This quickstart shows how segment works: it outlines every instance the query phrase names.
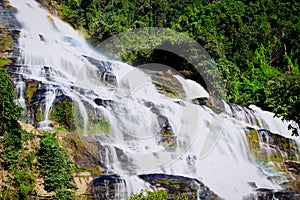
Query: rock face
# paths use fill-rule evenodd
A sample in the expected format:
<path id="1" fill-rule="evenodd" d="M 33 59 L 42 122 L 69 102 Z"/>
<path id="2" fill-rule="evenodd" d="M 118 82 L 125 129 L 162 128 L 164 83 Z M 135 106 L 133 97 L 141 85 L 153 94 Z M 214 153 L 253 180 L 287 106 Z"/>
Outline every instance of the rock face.
<path id="1" fill-rule="evenodd" d="M 114 87 L 118 86 L 116 75 L 113 73 L 112 66 L 111 68 L 112 63 L 107 61 L 101 61 L 91 57 L 87 56 L 82 56 L 87 59 L 88 62 L 96 67 L 99 71 L 100 78 L 102 82 L 106 84 L 108 86 Z"/>
<path id="2" fill-rule="evenodd" d="M 71 156 L 77 166 L 84 170 L 91 172 L 91 176 L 98 176 L 102 174 L 103 174 L 101 167 L 100 168 L 101 163 L 99 162 L 98 155 L 98 149 L 96 145 L 96 143 L 94 143 L 88 140 L 88 138 L 80 137 L 78 135 L 71 133 L 65 132 L 64 134 L 63 132 L 58 135 L 58 138 L 61 140 L 64 147 L 65 148 L 71 151 Z"/>
<path id="3" fill-rule="evenodd" d="M 274 192 L 274 191 L 267 189 L 257 189 L 255 194 L 249 196 L 244 199 L 249 200 L 275 200 L 273 199 L 280 200 L 298 200 L 300 197 L 300 196 L 299 192 L 291 190 L 282 190 Z"/>
<path id="4" fill-rule="evenodd" d="M 169 195 L 169 200 L 176 196 L 180 194 L 184 194 L 189 200 L 193 200 L 198 198 L 204 200 L 218 200 L 222 199 L 215 194 L 207 187 L 202 183 L 196 179 L 189 178 L 181 176 L 168 175 L 164 174 L 143 174 L 138 177 L 147 182 L 152 186 L 153 190 L 166 190 Z M 98 200 L 115 199 L 122 199 L 128 196 L 126 188 L 126 182 L 120 176 L 116 175 L 105 175 L 107 176 L 102 176 L 93 180 L 92 189 L 93 194 L 93 198 Z"/>
<path id="5" fill-rule="evenodd" d="M 122 179 L 117 175 L 106 175 L 98 178 L 94 179 L 92 183 L 92 187 L 93 199 L 98 200 L 103 200 L 116 199 L 120 200 L 126 198 L 127 195 L 125 187 L 125 181 Z"/>
<path id="6" fill-rule="evenodd" d="M 151 77 L 152 81 L 156 87 L 161 93 L 174 98 L 184 99 L 185 97 L 184 93 L 185 93 L 183 88 L 182 86 L 177 79 L 173 76 L 175 74 L 170 70 L 163 70 L 165 71 L 160 70 L 156 70 L 142 69 L 145 73 Z"/>
<path id="7" fill-rule="evenodd" d="M 281 176 L 270 176 L 269 179 L 276 183 L 280 184 L 285 189 L 278 191 L 267 190 L 259 188 L 255 190 L 257 190 L 257 195 L 254 199 L 270 200 L 274 197 L 277 199 L 300 199 L 300 161 L 299 163 L 300 148 L 294 140 L 282 136 L 264 129 L 257 129 L 249 128 L 246 132 L 247 137 L 252 151 L 255 156 L 256 160 L 261 167 L 265 170 L 273 172 L 276 171 L 276 175 L 277 174 Z"/>
<path id="8" fill-rule="evenodd" d="M 143 175 L 139 175 L 139 177 L 145 181 L 150 183 L 154 188 L 159 189 L 165 189 L 168 193 L 170 198 L 179 194 L 186 194 L 186 195 L 190 200 L 200 198 L 198 199 L 209 200 L 217 200 L 221 199 L 206 186 L 202 183 L 196 179 L 189 178 L 181 176 L 170 175 L 162 174 L 147 174 Z"/>
<path id="9" fill-rule="evenodd" d="M 16 30 L 20 29 L 21 25 L 20 24 L 16 19 L 15 17 L 16 11 L 16 9 L 8 4 L 8 1 L 4 0 L 1 0 L 0 3 L 0 24 L 1 24 L 7 28 L 7 29 L 12 30 Z"/>

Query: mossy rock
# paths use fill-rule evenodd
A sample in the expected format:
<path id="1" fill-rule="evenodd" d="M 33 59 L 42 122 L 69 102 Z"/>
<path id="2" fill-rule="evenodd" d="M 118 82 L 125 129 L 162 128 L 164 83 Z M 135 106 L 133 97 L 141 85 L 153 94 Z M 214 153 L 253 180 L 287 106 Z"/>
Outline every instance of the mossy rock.
<path id="1" fill-rule="evenodd" d="M 179 81 L 173 76 L 175 74 L 170 70 L 163 71 L 155 70 L 143 69 L 144 72 L 151 77 L 153 84 L 155 85 L 159 92 L 172 98 L 176 98 L 183 99 L 185 98 L 185 93 L 183 88 Z"/>
<path id="2" fill-rule="evenodd" d="M 39 82 L 34 80 L 27 80 L 25 81 L 26 87 L 25 94 L 25 98 L 29 105 L 32 103 L 32 100 L 35 95 L 38 88 Z"/>
<path id="3" fill-rule="evenodd" d="M 100 166 L 101 163 L 98 159 L 98 147 L 97 147 L 95 142 L 89 141 L 88 138 L 78 136 L 77 134 L 65 132 L 60 132 L 62 133 L 59 133 L 58 137 L 61 141 L 63 147 L 71 152 L 69 152 L 69 153 L 75 163 L 78 170 L 89 171 L 93 175 L 101 175 L 104 173 L 103 172 Z"/>
<path id="4" fill-rule="evenodd" d="M 0 24 L 0 67 L 2 67 L 11 63 L 11 62 L 8 57 L 8 53 L 7 52 L 13 49 L 13 41 L 12 32 L 9 31 L 4 27 Z"/>
<path id="5" fill-rule="evenodd" d="M 250 148 L 252 152 L 255 156 L 256 157 L 260 156 L 259 155 L 260 146 L 259 142 L 259 138 L 257 130 L 256 130 L 252 128 L 248 128 L 245 132 L 246 132 L 246 134 L 248 141 L 250 145 Z"/>
<path id="6" fill-rule="evenodd" d="M 36 123 L 40 122 L 44 120 L 44 116 L 40 108 L 41 107 L 37 107 L 35 110 L 34 116 L 35 122 Z"/>
<path id="7" fill-rule="evenodd" d="M 64 99 L 64 100 L 55 103 L 55 104 L 52 108 L 50 115 L 50 119 L 60 124 L 60 126 L 64 127 L 66 130 L 71 131 L 75 130 L 75 124 L 73 116 L 73 105 L 72 101 L 68 99 Z"/>

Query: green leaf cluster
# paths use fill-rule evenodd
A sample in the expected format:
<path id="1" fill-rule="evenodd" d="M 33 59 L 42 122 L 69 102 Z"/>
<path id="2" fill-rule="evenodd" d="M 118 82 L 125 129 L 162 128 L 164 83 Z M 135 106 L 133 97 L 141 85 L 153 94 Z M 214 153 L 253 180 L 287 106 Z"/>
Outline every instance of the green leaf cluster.
<path id="1" fill-rule="evenodd" d="M 72 176 L 70 162 L 66 154 L 61 149 L 57 138 L 55 133 L 44 132 L 40 145 L 40 149 L 38 153 L 38 160 L 40 167 L 40 171 L 44 179 L 44 187 L 47 192 L 55 191 L 58 199 L 60 195 L 61 196 L 67 196 L 62 199 L 69 199 L 73 191 L 70 189 L 74 189 L 74 187 L 71 183 Z"/>
<path id="2" fill-rule="evenodd" d="M 67 130 L 71 131 L 75 130 L 75 126 L 73 116 L 73 105 L 71 101 L 69 100 L 64 100 L 58 104 L 54 105 L 54 106 L 51 111 L 51 119 L 56 121 L 57 122 L 62 126 L 66 128 Z"/>
<path id="3" fill-rule="evenodd" d="M 182 194 L 182 193 L 175 196 L 172 196 L 170 199 L 168 193 L 164 190 L 159 190 L 157 191 L 152 192 L 150 191 L 143 191 L 138 194 L 134 194 L 130 196 L 127 200 L 165 200 L 169 199 L 176 200 L 188 200 L 188 197 L 184 194 Z"/>
<path id="4" fill-rule="evenodd" d="M 26 146 L 33 137 L 32 133 L 28 133 L 22 129 L 18 121 L 22 110 L 19 106 L 14 103 L 15 98 L 15 94 L 13 86 L 9 77 L 2 68 L 0 71 L 0 92 L 1 96 L 0 103 L 0 122 L 1 126 L 0 139 L 0 169 L 5 171 L 9 174 L 3 183 L 11 186 L 7 188 L 3 187 L 3 192 L 0 196 L 1 199 L 28 199 L 33 192 L 35 185 L 35 177 L 33 171 L 33 162 L 36 152 L 34 148 L 30 149 L 26 147 Z"/>

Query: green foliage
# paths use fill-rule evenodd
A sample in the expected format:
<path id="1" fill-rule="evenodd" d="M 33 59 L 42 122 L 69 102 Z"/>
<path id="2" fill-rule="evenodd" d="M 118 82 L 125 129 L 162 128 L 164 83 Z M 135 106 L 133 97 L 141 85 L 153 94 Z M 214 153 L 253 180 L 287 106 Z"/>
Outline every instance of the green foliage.
<path id="1" fill-rule="evenodd" d="M 0 91 L 1 95 L 0 104 L 0 115 L 1 131 L 0 133 L 2 137 L 0 143 L 2 144 L 0 150 L 1 170 L 5 170 L 12 176 L 4 183 L 11 185 L 14 189 L 6 189 L 6 190 L 1 197 L 1 199 L 29 199 L 29 197 L 32 193 L 35 186 L 35 178 L 32 171 L 33 162 L 35 155 L 35 151 L 27 149 L 25 146 L 28 142 L 28 141 L 34 137 L 32 133 L 28 133 L 22 129 L 18 121 L 22 109 L 14 103 L 15 95 L 14 89 L 12 85 L 9 77 L 4 70 L 0 70 Z"/>
<path id="2" fill-rule="evenodd" d="M 56 195 L 51 199 L 56 200 L 71 200 L 72 195 L 74 195 L 74 192 L 69 190 L 63 189 L 59 189 L 57 190 L 56 191 Z"/>
<path id="3" fill-rule="evenodd" d="M 0 136 L 3 136 L 2 140 L 3 150 L 2 148 L 1 158 L 4 160 L 3 165 L 5 169 L 13 168 L 17 162 L 20 154 L 21 144 L 22 130 L 18 122 L 21 112 L 22 108 L 16 105 L 15 106 L 14 102 L 15 96 L 14 89 L 7 74 L 6 74 L 4 70 L 0 70 L 0 97 L 1 95 L 0 104 Z"/>
<path id="4" fill-rule="evenodd" d="M 0 25 L 0 67 L 2 67 L 9 64 L 10 63 L 5 54 L 2 53 L 4 53 L 13 48 L 12 47 L 13 40 L 11 32 L 10 33 L 7 29 L 3 28 L 1 24 Z"/>
<path id="5" fill-rule="evenodd" d="M 28 103 L 31 103 L 31 101 L 36 92 L 38 87 L 38 83 L 32 82 L 34 83 L 30 83 L 29 80 L 27 83 L 29 84 L 26 84 L 30 86 L 26 86 L 25 95 L 25 97 Z"/>
<path id="6" fill-rule="evenodd" d="M 10 79 L 4 70 L 0 70 L 0 97 L 1 95 L 0 104 L 0 132 L 1 136 L 2 136 L 6 134 L 12 134 L 16 136 L 14 137 L 21 137 L 20 125 L 18 124 L 18 120 L 20 116 L 22 109 L 21 107 L 15 105 L 14 103 L 15 95 L 13 86 L 10 81 Z"/>
<path id="7" fill-rule="evenodd" d="M 268 103 L 268 106 L 273 109 L 277 116 L 283 117 L 284 120 L 293 120 L 300 125 L 300 116 L 299 112 L 300 106 L 300 96 L 299 98 L 300 90 L 300 74 L 293 72 L 289 72 L 273 77 L 273 79 L 269 81 L 267 86 L 268 90 L 268 97 L 265 102 Z M 293 135 L 299 136 L 295 125 L 290 124 L 288 129 L 292 129 Z"/>
<path id="8" fill-rule="evenodd" d="M 9 64 L 9 61 L 5 58 L 0 58 L 0 67 L 4 66 Z"/>
<path id="9" fill-rule="evenodd" d="M 75 126 L 73 116 L 73 108 L 72 102 L 68 100 L 65 100 L 60 103 L 54 106 L 51 111 L 51 119 L 52 119 L 59 123 L 61 125 L 68 129 L 67 130 L 71 131 L 75 130 Z"/>
<path id="10" fill-rule="evenodd" d="M 168 193 L 164 190 L 160 190 L 158 191 L 153 192 L 147 191 L 142 191 L 141 193 L 134 195 L 136 194 L 131 195 L 127 200 L 166 200 L 168 197 Z"/>
<path id="11" fill-rule="evenodd" d="M 164 190 L 159 190 L 154 192 L 148 191 L 142 191 L 142 192 L 138 194 L 134 194 L 130 196 L 127 200 L 165 200 L 169 199 L 174 200 L 188 200 L 188 198 L 186 194 L 182 193 L 173 196 L 169 198 L 169 197 L 168 193 Z"/>
<path id="12" fill-rule="evenodd" d="M 38 160 L 40 167 L 40 171 L 43 176 L 45 181 L 44 186 L 46 191 L 50 192 L 52 191 L 59 192 L 59 195 L 63 195 L 68 196 L 66 192 L 60 190 L 73 189 L 73 185 L 71 183 L 71 179 L 72 177 L 70 163 L 67 157 L 60 148 L 57 138 L 55 133 L 51 133 L 45 132 L 41 140 Z"/>
<path id="13" fill-rule="evenodd" d="M 35 186 L 35 178 L 32 171 L 27 171 L 23 169 L 18 169 L 13 172 L 15 181 L 17 185 L 16 185 L 19 189 L 19 194 L 18 194 L 20 199 L 29 199 L 28 197 L 32 192 Z"/>

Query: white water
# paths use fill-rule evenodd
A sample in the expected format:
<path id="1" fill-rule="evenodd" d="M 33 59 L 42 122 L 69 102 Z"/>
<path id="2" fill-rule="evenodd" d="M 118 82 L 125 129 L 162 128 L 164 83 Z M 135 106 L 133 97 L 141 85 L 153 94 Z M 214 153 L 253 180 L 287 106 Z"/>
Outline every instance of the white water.
<path id="1" fill-rule="evenodd" d="M 29 79 L 33 79 L 52 86 L 46 94 L 45 115 L 45 121 L 49 121 L 49 113 L 53 104 L 56 90 L 60 90 L 74 101 L 79 115 L 76 122 L 82 135 L 86 135 L 98 140 L 102 146 L 100 156 L 101 160 L 107 167 L 109 173 L 116 173 L 126 177 L 127 185 L 132 185 L 126 189 L 128 194 L 138 192 L 143 188 L 149 188 L 146 184 L 137 178 L 136 174 L 159 173 L 164 173 L 197 178 L 220 196 L 228 200 L 240 199 L 254 191 L 247 182 L 255 182 L 258 187 L 276 189 L 280 188 L 268 180 L 266 175 L 252 162 L 252 157 L 245 134 L 246 126 L 260 127 L 264 125 L 272 131 L 289 136 L 291 133 L 281 121 L 273 121 L 262 111 L 257 108 L 253 107 L 257 114 L 263 119 L 264 123 L 256 123 L 252 116 L 242 112 L 215 114 L 208 108 L 196 105 L 184 100 L 179 104 L 173 99 L 158 93 L 148 76 L 141 71 L 126 64 L 114 61 L 110 62 L 118 81 L 118 87 L 114 88 L 108 87 L 100 81 L 97 68 L 90 64 L 82 55 L 87 55 L 102 60 L 106 60 L 103 56 L 92 51 L 87 45 L 83 38 L 68 25 L 55 17 L 50 15 L 33 0 L 11 0 L 12 5 L 18 9 L 17 19 L 22 23 L 23 27 L 21 31 L 19 42 L 21 53 L 21 58 L 18 64 L 22 66 L 18 73 Z M 112 129 L 111 135 L 106 135 L 89 132 L 89 120 L 88 107 L 100 112 L 110 122 Z M 175 136 L 175 143 L 170 148 L 161 144 L 160 128 L 158 119 L 159 115 L 166 116 Z M 189 98 L 198 97 L 207 97 L 208 93 L 199 85 L 194 82 L 186 81 L 180 79 Z M 111 107 L 98 106 L 94 102 L 94 98 L 108 99 L 114 102 Z M 152 102 L 152 108 L 159 110 L 159 114 L 152 111 L 150 107 L 144 106 L 148 102 Z M 44 128 L 49 129 L 48 123 Z"/>
<path id="2" fill-rule="evenodd" d="M 15 78 L 14 83 L 16 90 L 17 102 L 22 108 L 26 108 L 26 101 L 24 97 L 25 89 L 26 87 L 25 82 L 21 79 L 16 79 Z"/>

